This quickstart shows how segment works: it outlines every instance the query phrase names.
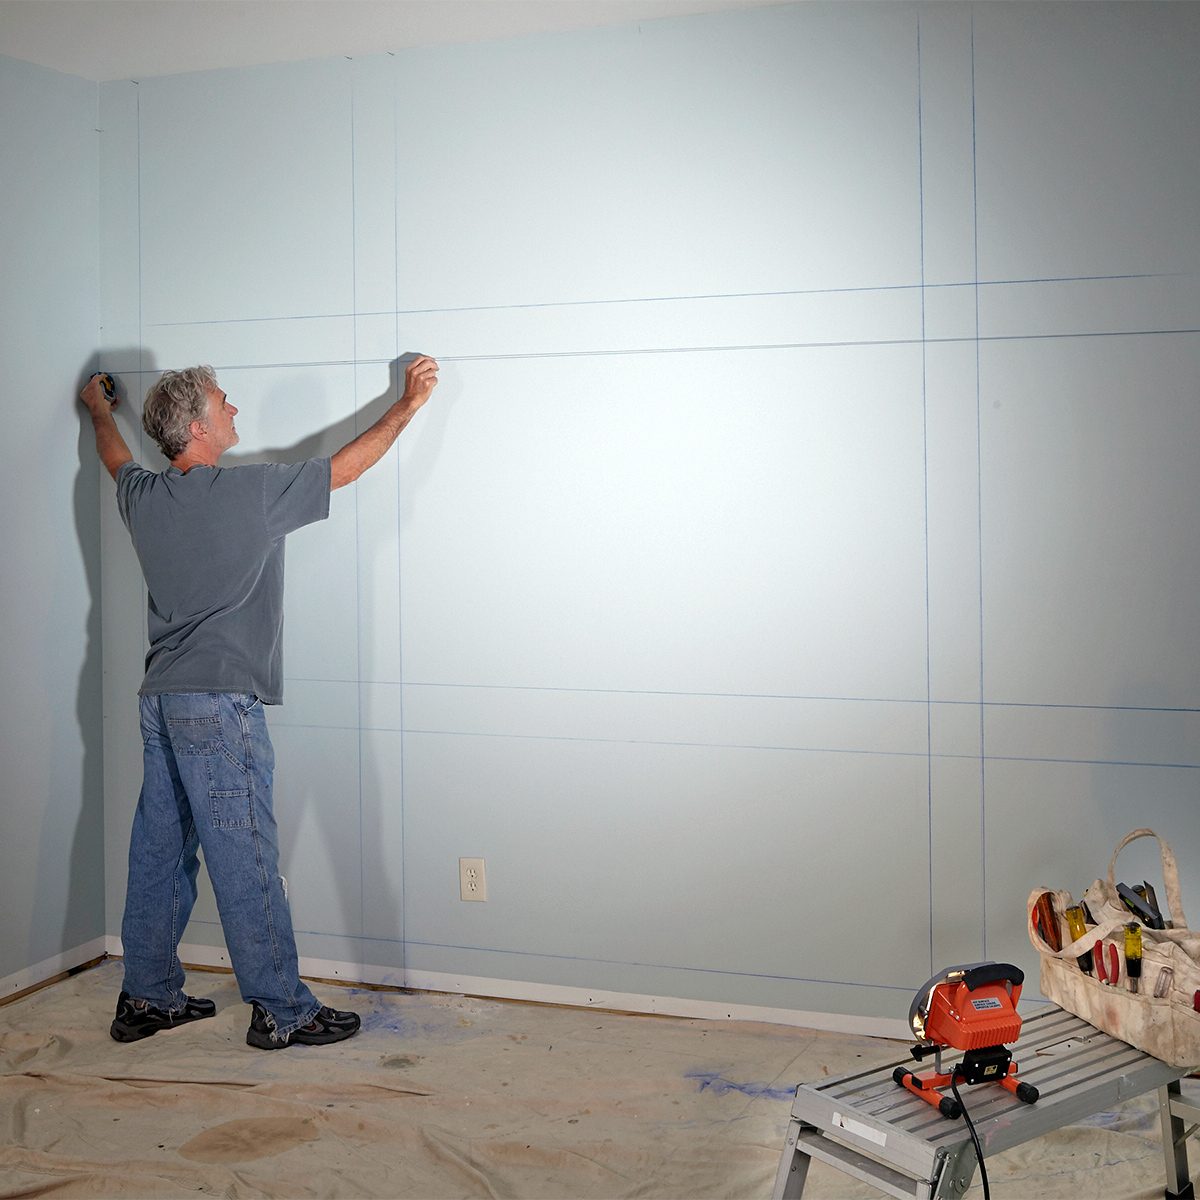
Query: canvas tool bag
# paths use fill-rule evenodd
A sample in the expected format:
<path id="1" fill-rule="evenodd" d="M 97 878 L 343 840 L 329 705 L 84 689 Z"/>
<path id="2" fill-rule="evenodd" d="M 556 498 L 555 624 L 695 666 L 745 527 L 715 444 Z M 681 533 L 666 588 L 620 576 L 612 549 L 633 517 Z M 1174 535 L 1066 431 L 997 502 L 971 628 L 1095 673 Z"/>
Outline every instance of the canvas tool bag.
<path id="1" fill-rule="evenodd" d="M 1128 833 L 1117 846 L 1110 861 L 1106 879 L 1097 879 L 1082 896 L 1095 922 L 1078 941 L 1072 941 L 1063 913 L 1075 902 L 1069 892 L 1039 887 L 1029 896 L 1027 920 L 1030 939 L 1040 958 L 1040 988 L 1047 999 L 1109 1034 L 1172 1065 L 1183 1068 L 1200 1066 L 1200 1014 L 1192 1006 L 1200 983 L 1200 933 L 1188 928 L 1182 905 L 1177 862 L 1170 846 L 1151 829 L 1141 828 Z M 1124 927 L 1137 920 L 1117 896 L 1115 867 L 1119 852 L 1131 842 L 1142 837 L 1155 837 L 1159 845 L 1167 905 L 1163 915 L 1170 927 L 1160 931 L 1141 925 L 1143 962 L 1137 993 L 1130 991 L 1124 956 Z M 1080 968 L 1078 957 L 1092 950 L 1102 941 L 1108 962 L 1108 944 L 1118 946 L 1119 977 L 1116 987 L 1101 981 L 1095 961 L 1090 975 Z M 1056 951 L 1040 936 L 1035 913 L 1039 897 L 1050 891 L 1059 922 L 1062 950 Z M 1157 998 L 1154 992 L 1164 967 L 1174 973 L 1165 995 Z"/>

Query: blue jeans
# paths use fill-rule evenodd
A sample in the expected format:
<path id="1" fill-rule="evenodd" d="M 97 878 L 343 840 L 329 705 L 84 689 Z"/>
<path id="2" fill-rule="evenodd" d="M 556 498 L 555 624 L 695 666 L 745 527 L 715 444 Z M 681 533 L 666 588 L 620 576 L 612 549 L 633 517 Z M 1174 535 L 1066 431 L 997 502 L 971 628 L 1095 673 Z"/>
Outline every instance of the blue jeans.
<path id="1" fill-rule="evenodd" d="M 259 698 L 237 693 L 178 693 L 142 697 L 141 724 L 144 746 L 144 781 L 132 828 L 126 904 L 122 928 L 125 992 L 162 1010 L 177 1011 L 185 1005 L 184 972 L 176 951 L 194 905 L 201 847 L 214 891 L 230 957 L 243 1000 L 263 1006 L 282 1037 L 313 1019 L 321 1005 L 300 979 L 291 916 L 278 868 L 278 841 L 272 801 L 274 753 Z"/>

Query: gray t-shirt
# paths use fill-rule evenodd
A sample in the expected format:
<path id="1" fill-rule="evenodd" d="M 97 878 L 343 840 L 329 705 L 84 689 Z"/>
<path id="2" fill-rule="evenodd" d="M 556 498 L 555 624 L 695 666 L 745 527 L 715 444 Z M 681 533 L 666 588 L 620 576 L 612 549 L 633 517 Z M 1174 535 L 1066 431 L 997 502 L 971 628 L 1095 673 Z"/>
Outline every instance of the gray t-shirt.
<path id="1" fill-rule="evenodd" d="M 117 474 L 117 501 L 147 581 L 149 649 L 141 695 L 177 692 L 245 692 L 259 696 L 265 704 L 282 702 L 282 632 L 285 535 L 329 515 L 331 459 L 319 458 L 295 464 L 260 464 L 229 468 L 194 467 L 185 473 L 173 467 L 156 474 L 135 463 L 125 463 Z"/>

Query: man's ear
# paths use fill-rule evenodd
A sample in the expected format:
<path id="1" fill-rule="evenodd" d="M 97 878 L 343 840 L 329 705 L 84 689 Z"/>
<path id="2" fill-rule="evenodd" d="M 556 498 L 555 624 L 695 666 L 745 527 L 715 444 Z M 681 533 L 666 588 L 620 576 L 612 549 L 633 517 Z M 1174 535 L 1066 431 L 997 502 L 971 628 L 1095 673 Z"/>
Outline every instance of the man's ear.
<path id="1" fill-rule="evenodd" d="M 192 439 L 202 441 L 207 435 L 208 430 L 206 422 L 199 420 L 194 420 L 189 425 L 189 431 Z"/>

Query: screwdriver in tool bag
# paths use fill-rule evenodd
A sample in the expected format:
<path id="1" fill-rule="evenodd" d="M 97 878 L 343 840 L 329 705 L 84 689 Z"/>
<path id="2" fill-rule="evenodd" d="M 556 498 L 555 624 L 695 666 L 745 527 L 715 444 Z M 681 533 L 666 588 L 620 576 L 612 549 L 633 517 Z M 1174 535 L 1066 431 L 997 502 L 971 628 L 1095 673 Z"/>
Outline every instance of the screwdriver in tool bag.
<path id="1" fill-rule="evenodd" d="M 1056 952 L 1062 949 L 1061 933 L 1054 907 L 1052 894 L 1044 891 L 1038 898 L 1035 908 L 1035 918 L 1037 927 L 1043 940 Z"/>
<path id="2" fill-rule="evenodd" d="M 1083 906 L 1075 905 L 1066 908 L 1065 915 L 1072 941 L 1077 941 L 1086 934 L 1086 926 Z M 1081 970 L 1090 975 L 1093 971 L 1092 951 L 1088 950 L 1076 958 Z"/>
<path id="3" fill-rule="evenodd" d="M 1140 925 L 1134 921 L 1125 926 L 1124 935 L 1126 970 L 1131 992 L 1137 993 L 1138 989 L 1138 980 L 1141 976 L 1142 962 L 1142 934 Z"/>

